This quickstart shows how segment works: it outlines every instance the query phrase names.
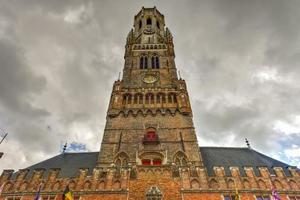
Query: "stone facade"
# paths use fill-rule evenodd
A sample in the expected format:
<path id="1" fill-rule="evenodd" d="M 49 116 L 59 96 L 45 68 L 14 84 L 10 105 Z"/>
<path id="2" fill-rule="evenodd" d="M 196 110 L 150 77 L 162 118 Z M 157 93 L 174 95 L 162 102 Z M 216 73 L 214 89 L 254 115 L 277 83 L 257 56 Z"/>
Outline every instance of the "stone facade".
<path id="1" fill-rule="evenodd" d="M 258 165 L 259 176 L 255 173 L 253 167 L 244 166 L 245 175 L 241 175 L 239 166 L 231 166 L 229 176 L 223 166 L 213 166 L 214 175 L 209 175 L 205 166 L 199 149 L 192 118 L 192 113 L 185 81 L 177 77 L 172 33 L 165 26 L 164 16 L 155 8 L 143 8 L 134 18 L 134 27 L 128 34 L 125 51 L 125 64 L 122 78 L 114 83 L 107 115 L 107 121 L 97 163 L 89 174 L 90 169 L 79 168 L 76 177 L 70 177 L 60 176 L 60 168 L 44 169 L 38 168 L 32 171 L 26 168 L 15 173 L 11 170 L 4 170 L 0 178 L 0 185 L 4 184 L 4 189 L 0 198 L 9 200 L 18 199 L 27 200 L 34 198 L 40 185 L 43 199 L 60 200 L 64 189 L 68 185 L 75 199 L 88 200 L 96 199 L 125 200 L 156 199 L 173 200 L 182 199 L 187 200 L 202 199 L 221 200 L 235 193 L 237 188 L 241 199 L 250 200 L 262 197 L 270 197 L 271 187 L 275 187 L 283 200 L 296 197 L 300 198 L 300 174 L 298 169 L 293 167 L 288 168 L 289 175 L 285 173 L 286 169 L 274 166 L 271 173 L 268 167 Z"/>

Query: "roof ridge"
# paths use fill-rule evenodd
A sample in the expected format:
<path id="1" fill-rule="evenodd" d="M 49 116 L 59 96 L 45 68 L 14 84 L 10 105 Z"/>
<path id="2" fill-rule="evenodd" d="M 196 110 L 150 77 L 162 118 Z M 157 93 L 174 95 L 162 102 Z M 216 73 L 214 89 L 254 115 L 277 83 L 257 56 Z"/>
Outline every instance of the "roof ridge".
<path id="1" fill-rule="evenodd" d="M 99 151 L 94 151 L 92 152 L 67 152 L 59 154 L 57 155 L 70 154 L 79 154 L 92 153 L 99 153 Z"/>
<path id="2" fill-rule="evenodd" d="M 210 148 L 223 149 L 221 148 L 228 149 L 247 149 L 251 150 L 247 147 L 229 147 L 215 146 L 199 146 L 199 148 Z"/>

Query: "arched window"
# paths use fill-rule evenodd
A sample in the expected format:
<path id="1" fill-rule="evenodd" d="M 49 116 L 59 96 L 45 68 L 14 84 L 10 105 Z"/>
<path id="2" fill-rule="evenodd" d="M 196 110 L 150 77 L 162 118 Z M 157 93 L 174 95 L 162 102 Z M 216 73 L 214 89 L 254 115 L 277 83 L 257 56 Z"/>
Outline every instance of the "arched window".
<path id="1" fill-rule="evenodd" d="M 154 104 L 154 95 L 152 94 L 150 94 L 150 104 Z"/>
<path id="2" fill-rule="evenodd" d="M 148 67 L 148 59 L 145 55 L 144 60 L 144 69 L 147 69 Z"/>
<path id="3" fill-rule="evenodd" d="M 91 186 L 91 182 L 90 181 L 86 181 L 84 184 L 84 190 L 90 190 Z"/>
<path id="4" fill-rule="evenodd" d="M 147 22 L 146 20 L 147 25 L 152 25 L 152 21 L 151 18 L 147 18 Z"/>
<path id="5" fill-rule="evenodd" d="M 177 103 L 177 99 L 176 94 L 173 94 L 173 103 Z"/>
<path id="6" fill-rule="evenodd" d="M 161 94 L 157 94 L 156 103 L 159 104 L 161 103 Z"/>
<path id="7" fill-rule="evenodd" d="M 134 97 L 134 104 L 138 104 L 138 94 L 135 94 Z"/>
<path id="8" fill-rule="evenodd" d="M 176 94 L 172 93 L 169 93 L 168 96 L 168 103 L 177 103 Z"/>
<path id="9" fill-rule="evenodd" d="M 144 63 L 144 58 L 142 57 L 140 57 L 140 69 L 143 69 Z"/>
<path id="10" fill-rule="evenodd" d="M 156 23 L 158 29 L 160 29 L 160 24 L 158 20 Z"/>
<path id="11" fill-rule="evenodd" d="M 166 103 L 166 98 L 165 94 L 162 94 L 162 103 Z"/>
<path id="12" fill-rule="evenodd" d="M 260 189 L 266 189 L 266 185 L 264 181 L 263 180 L 259 180 L 258 183 Z"/>
<path id="13" fill-rule="evenodd" d="M 159 57 L 156 55 L 155 55 L 151 57 L 151 63 L 152 69 L 159 69 L 160 66 L 159 61 Z"/>
<path id="14" fill-rule="evenodd" d="M 168 97 L 168 103 L 173 103 L 172 96 L 173 98 L 172 94 L 169 94 Z"/>
<path id="15" fill-rule="evenodd" d="M 139 29 L 141 29 L 142 25 L 142 21 L 140 19 L 139 24 Z"/>
<path id="16" fill-rule="evenodd" d="M 146 56 L 141 56 L 140 59 L 140 69 L 147 69 L 148 67 L 148 57 Z"/>
<path id="17" fill-rule="evenodd" d="M 115 159 L 115 165 L 118 167 L 123 167 L 128 165 L 129 158 L 127 154 L 124 152 L 122 152 L 118 154 Z"/>
<path id="18" fill-rule="evenodd" d="M 138 96 L 138 104 L 143 104 L 143 96 L 144 95 L 140 94 Z"/>
<path id="19" fill-rule="evenodd" d="M 191 181 L 191 188 L 194 189 L 200 188 L 200 184 L 199 184 L 198 180 L 195 180 L 195 179 Z"/>
<path id="20" fill-rule="evenodd" d="M 152 70 L 153 69 L 155 69 L 155 57 L 151 57 Z"/>
<path id="21" fill-rule="evenodd" d="M 160 68 L 159 57 L 158 56 L 154 59 L 156 59 L 156 69 L 159 69 Z"/>
<path id="22" fill-rule="evenodd" d="M 166 98 L 164 93 L 158 93 L 157 95 L 156 102 L 157 104 L 166 103 Z"/>
<path id="23" fill-rule="evenodd" d="M 146 94 L 145 103 L 145 104 L 149 104 L 150 102 L 150 98 L 149 94 Z"/>
<path id="24" fill-rule="evenodd" d="M 114 182 L 113 187 L 115 189 L 119 189 L 121 186 L 120 180 L 119 182 L 118 180 Z"/>
<path id="25" fill-rule="evenodd" d="M 243 182 L 244 184 L 244 188 L 246 189 L 250 189 L 251 187 L 250 182 L 249 181 L 245 179 Z"/>
<path id="26" fill-rule="evenodd" d="M 227 185 L 229 190 L 230 189 L 234 189 L 235 188 L 235 184 L 233 180 L 229 179 L 231 180 L 228 180 Z"/>
<path id="27" fill-rule="evenodd" d="M 174 159 L 174 163 L 179 166 L 186 166 L 187 164 L 187 159 L 184 153 L 183 152 L 179 152 L 175 154 Z"/>
<path id="28" fill-rule="evenodd" d="M 132 99 L 132 95 L 130 94 L 125 94 L 123 97 L 123 105 L 130 104 L 131 104 Z"/>
<path id="29" fill-rule="evenodd" d="M 143 98 L 142 94 L 138 93 L 134 95 L 134 104 L 142 104 L 143 102 Z"/>
<path id="30" fill-rule="evenodd" d="M 282 188 L 282 184 L 277 180 L 275 180 L 274 183 L 274 185 L 277 190 L 281 190 Z"/>
<path id="31" fill-rule="evenodd" d="M 147 93 L 146 95 L 145 104 L 154 104 L 154 95 L 151 93 Z"/>
<path id="32" fill-rule="evenodd" d="M 292 190 L 297 190 L 299 188 L 295 181 L 291 180 L 290 179 L 289 183 Z"/>

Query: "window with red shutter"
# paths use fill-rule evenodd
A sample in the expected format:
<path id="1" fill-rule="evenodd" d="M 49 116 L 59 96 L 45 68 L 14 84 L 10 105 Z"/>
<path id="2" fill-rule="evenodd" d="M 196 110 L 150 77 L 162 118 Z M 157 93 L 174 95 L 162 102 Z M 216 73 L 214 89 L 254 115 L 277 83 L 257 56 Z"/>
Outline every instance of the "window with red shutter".
<path id="1" fill-rule="evenodd" d="M 153 161 L 153 165 L 161 165 L 162 163 L 163 162 L 159 159 L 154 159 Z"/>
<path id="2" fill-rule="evenodd" d="M 143 159 L 142 162 L 143 165 L 151 165 L 151 160 L 149 159 Z"/>

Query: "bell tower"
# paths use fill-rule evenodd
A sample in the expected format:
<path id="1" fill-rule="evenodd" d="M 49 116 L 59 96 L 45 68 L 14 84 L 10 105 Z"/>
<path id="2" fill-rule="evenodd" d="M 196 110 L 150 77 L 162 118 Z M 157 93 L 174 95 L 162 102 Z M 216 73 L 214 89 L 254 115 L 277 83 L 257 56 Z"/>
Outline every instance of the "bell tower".
<path id="1" fill-rule="evenodd" d="M 194 166 L 202 166 L 202 160 L 200 155 L 192 117 L 192 112 L 185 80 L 177 77 L 177 71 L 174 59 L 175 55 L 172 35 L 169 29 L 165 27 L 165 23 L 164 16 L 155 8 L 143 8 L 134 18 L 134 24 L 127 37 L 124 57 L 125 61 L 122 79 L 115 81 L 113 87 L 107 115 L 107 120 L 98 160 L 98 167 L 104 167 L 113 165 L 121 167 L 131 165 L 142 166 L 146 165 L 157 166 L 165 165 Z"/>

